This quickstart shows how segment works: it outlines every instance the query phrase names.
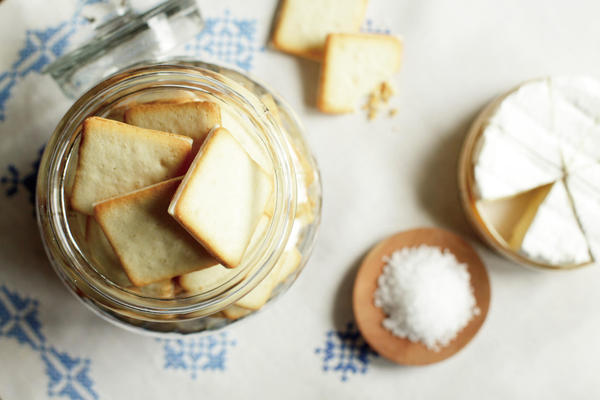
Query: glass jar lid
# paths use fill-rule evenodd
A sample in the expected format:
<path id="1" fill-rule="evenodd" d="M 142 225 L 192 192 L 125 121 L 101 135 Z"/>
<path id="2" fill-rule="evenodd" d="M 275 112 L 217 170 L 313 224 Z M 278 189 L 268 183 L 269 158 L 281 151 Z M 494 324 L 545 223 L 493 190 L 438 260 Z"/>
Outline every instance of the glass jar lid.
<path id="1" fill-rule="evenodd" d="M 200 11 L 195 0 L 167 0 L 146 11 L 136 12 L 127 0 L 114 1 L 113 8 L 106 21 L 101 21 L 94 29 L 91 36 L 78 47 L 62 56 L 45 68 L 44 72 L 50 74 L 65 94 L 71 98 L 77 98 L 99 81 L 127 67 L 144 60 L 161 60 L 175 49 L 200 33 L 204 25 Z"/>

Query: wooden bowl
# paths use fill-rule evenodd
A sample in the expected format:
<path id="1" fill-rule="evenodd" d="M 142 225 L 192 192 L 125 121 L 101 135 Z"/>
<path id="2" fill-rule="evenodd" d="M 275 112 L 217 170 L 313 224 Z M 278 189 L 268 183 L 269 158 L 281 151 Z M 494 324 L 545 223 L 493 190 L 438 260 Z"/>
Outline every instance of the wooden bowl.
<path id="1" fill-rule="evenodd" d="M 439 362 L 458 352 L 471 340 L 483 324 L 488 312 L 490 300 L 490 286 L 487 271 L 481 260 L 473 248 L 461 237 L 446 230 L 435 228 L 420 228 L 396 234 L 382 241 L 373 248 L 365 258 L 356 276 L 353 293 L 353 308 L 357 324 L 364 338 L 372 348 L 385 358 L 403 365 L 424 365 Z M 382 323 L 386 316 L 381 308 L 376 307 L 374 303 L 374 293 L 378 285 L 377 280 L 382 273 L 385 265 L 383 258 L 404 247 L 415 247 L 420 245 L 427 245 L 446 249 L 453 253 L 459 262 L 466 264 L 470 275 L 475 298 L 480 311 L 457 336 L 454 340 L 437 352 L 429 349 L 423 344 L 394 336 L 391 332 L 383 327 Z"/>

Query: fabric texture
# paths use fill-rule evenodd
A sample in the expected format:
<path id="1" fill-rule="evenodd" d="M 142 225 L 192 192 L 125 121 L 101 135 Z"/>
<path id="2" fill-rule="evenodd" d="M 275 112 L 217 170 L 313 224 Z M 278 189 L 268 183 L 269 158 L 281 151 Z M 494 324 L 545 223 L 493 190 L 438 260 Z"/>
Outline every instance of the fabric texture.
<path id="1" fill-rule="evenodd" d="M 54 273 L 43 250 L 34 215 L 35 182 L 41 153 L 59 119 L 72 103 L 42 69 L 72 46 L 107 0 L 5 0 L 0 2 L 0 397 L 4 399 L 149 399 L 236 398 L 287 399 L 450 398 L 525 399 L 600 398 L 597 366 L 600 361 L 600 289 L 600 269 L 592 267 L 574 272 L 547 275 L 519 267 L 480 244 L 459 206 L 456 173 L 458 153 L 469 124 L 482 107 L 495 96 L 528 79 L 551 74 L 598 72 L 599 2 L 579 0 L 568 1 L 370 0 L 363 31 L 401 34 L 405 41 L 404 64 L 395 82 L 397 93 L 391 105 L 399 111 L 393 118 L 383 114 L 369 123 L 364 112 L 343 116 L 320 115 L 315 108 L 319 63 L 272 51 L 266 43 L 278 1 L 198 0 L 207 24 L 203 32 L 183 47 L 182 52 L 200 59 L 234 65 L 264 81 L 287 100 L 306 126 L 306 136 L 321 167 L 324 190 L 323 222 L 312 258 L 291 291 L 256 315 L 217 333 L 181 339 L 158 339 L 127 332 L 97 317 L 72 296 Z M 377 356 L 365 343 L 352 320 L 351 293 L 354 277 L 363 255 L 379 240 L 395 232 L 421 226 L 441 226 L 465 235 L 476 247 L 490 270 L 493 302 L 485 325 L 471 343 L 456 356 L 436 366 L 403 369 Z M 139 0 L 136 7 L 156 3 Z"/>

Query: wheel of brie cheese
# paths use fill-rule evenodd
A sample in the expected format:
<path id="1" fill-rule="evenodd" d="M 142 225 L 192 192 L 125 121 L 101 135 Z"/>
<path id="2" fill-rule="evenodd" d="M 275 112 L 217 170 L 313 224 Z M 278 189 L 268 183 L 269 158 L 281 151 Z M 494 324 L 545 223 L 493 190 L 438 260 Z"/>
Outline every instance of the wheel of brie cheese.
<path id="1" fill-rule="evenodd" d="M 591 264 L 600 259 L 600 82 L 588 77 L 553 77 L 528 82 L 491 103 L 480 115 L 473 125 L 463 150 L 460 177 L 464 205 L 472 221 L 487 241 L 503 253 L 524 264 L 549 268 L 572 268 Z"/>

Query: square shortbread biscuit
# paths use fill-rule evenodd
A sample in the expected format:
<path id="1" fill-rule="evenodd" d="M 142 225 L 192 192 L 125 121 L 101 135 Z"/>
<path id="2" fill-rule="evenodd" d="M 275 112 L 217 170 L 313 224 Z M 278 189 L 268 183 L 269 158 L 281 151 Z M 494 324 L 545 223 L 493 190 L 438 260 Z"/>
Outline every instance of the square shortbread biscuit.
<path id="1" fill-rule="evenodd" d="M 175 285 L 172 279 L 167 279 L 156 282 L 140 287 L 136 287 L 132 286 L 128 289 L 140 295 L 147 297 L 165 299 L 170 299 L 175 297 Z"/>
<path id="2" fill-rule="evenodd" d="M 88 216 L 86 231 L 86 240 L 91 258 L 96 261 L 95 265 L 97 270 L 108 279 L 120 286 L 125 288 L 132 285 L 123 268 L 117 256 L 112 248 L 100 226 L 93 217 Z"/>
<path id="3" fill-rule="evenodd" d="M 253 310 L 246 309 L 235 305 L 232 305 L 222 311 L 225 316 L 225 317 L 231 320 L 236 320 L 238 319 L 246 316 L 253 312 Z"/>
<path id="4" fill-rule="evenodd" d="M 208 136 L 184 178 L 169 207 L 169 213 L 223 265 L 230 268 L 238 266 L 265 207 L 272 190 L 272 178 L 257 164 L 252 159 L 234 137 L 225 128 L 217 128 Z"/>
<path id="5" fill-rule="evenodd" d="M 390 35 L 374 34 L 330 34 L 327 39 L 324 60 L 322 64 L 317 105 L 320 110 L 327 113 L 346 113 L 355 111 L 356 106 L 361 97 L 369 93 L 379 85 L 389 79 L 400 69 L 403 49 L 402 41 L 398 38 Z"/>
<path id="6" fill-rule="evenodd" d="M 280 283 L 286 280 L 288 276 L 292 274 L 296 270 L 300 263 L 301 259 L 301 254 L 294 248 L 284 252 L 270 273 L 254 288 L 234 304 L 245 309 L 256 310 L 261 308 L 269 299 L 275 287 Z"/>
<path id="7" fill-rule="evenodd" d="M 218 263 L 217 265 L 201 270 L 179 276 L 179 283 L 187 292 L 194 293 L 200 293 L 209 289 L 217 287 L 235 277 L 239 272 L 238 270 L 225 267 Z M 263 215 L 259 220 L 245 252 L 252 251 L 260 239 L 264 237 L 270 220 L 269 216 Z M 254 271 L 251 268 L 250 272 Z"/>
<path id="8" fill-rule="evenodd" d="M 293 274 L 296 271 L 300 264 L 302 259 L 302 255 L 298 249 L 295 247 L 285 251 L 279 263 L 277 270 L 277 284 L 285 282 L 289 276 Z"/>
<path id="9" fill-rule="evenodd" d="M 219 106 L 212 102 L 204 101 L 202 102 L 189 102 L 176 104 L 170 103 L 164 103 L 142 104 L 130 107 L 125 113 L 125 122 L 129 124 L 143 128 L 184 135 L 192 138 L 198 148 L 213 127 L 221 124 L 221 115 Z"/>
<path id="10" fill-rule="evenodd" d="M 100 226 L 93 217 L 87 216 L 86 240 L 90 254 L 93 260 L 96 261 L 95 266 L 99 272 L 114 283 L 124 288 L 127 288 L 144 296 L 159 298 L 173 298 L 175 286 L 172 280 L 168 279 L 157 282 L 141 287 L 134 287 L 123 269 L 117 256 L 112 248 Z"/>
<path id="11" fill-rule="evenodd" d="M 216 264 L 216 265 L 197 271 L 181 275 L 179 278 L 179 283 L 183 289 L 190 293 L 200 293 L 217 287 L 225 283 L 234 277 L 240 272 L 238 270 L 224 267 L 220 264 Z"/>
<path id="12" fill-rule="evenodd" d="M 218 263 L 175 221 L 167 213 L 168 206 L 182 178 L 176 178 L 98 203 L 94 207 L 95 216 L 129 278 L 134 285 L 142 286 L 214 265 Z"/>
<path id="13" fill-rule="evenodd" d="M 368 0 L 282 0 L 281 7 L 278 21 L 273 33 L 272 42 L 275 47 L 282 51 L 308 58 L 319 60 L 322 56 L 326 38 L 329 33 L 354 33 L 358 32 L 363 21 Z"/>
<path id="14" fill-rule="evenodd" d="M 145 129 L 98 117 L 91 117 L 84 120 L 78 160 L 72 192 L 71 203 L 73 209 L 88 214 L 93 213 L 93 203 L 136 190 L 183 174 L 189 163 L 189 159 L 192 148 L 192 139 L 185 136 Z"/>

